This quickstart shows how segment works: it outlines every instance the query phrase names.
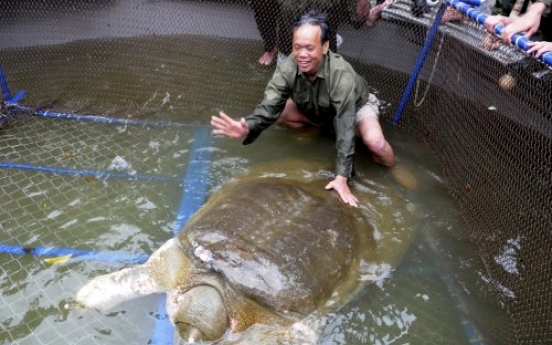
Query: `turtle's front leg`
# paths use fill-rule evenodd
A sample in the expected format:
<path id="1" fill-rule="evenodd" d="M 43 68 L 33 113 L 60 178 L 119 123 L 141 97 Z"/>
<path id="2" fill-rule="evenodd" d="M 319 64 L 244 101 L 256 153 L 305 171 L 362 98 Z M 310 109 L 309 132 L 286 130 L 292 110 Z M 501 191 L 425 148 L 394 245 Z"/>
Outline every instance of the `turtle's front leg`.
<path id="1" fill-rule="evenodd" d="M 146 263 L 130 268 L 123 269 L 119 271 L 97 277 L 93 279 L 78 291 L 76 298 L 77 302 L 83 306 L 89 308 L 95 308 L 106 311 L 125 301 L 133 299 L 150 294 L 168 291 L 172 287 L 173 281 L 178 276 L 182 274 L 186 275 L 189 270 L 184 269 L 184 272 L 173 272 L 179 270 L 174 266 L 179 266 L 188 264 L 187 260 L 182 253 L 178 244 L 178 240 L 174 238 L 168 241 L 155 252 L 151 256 Z"/>

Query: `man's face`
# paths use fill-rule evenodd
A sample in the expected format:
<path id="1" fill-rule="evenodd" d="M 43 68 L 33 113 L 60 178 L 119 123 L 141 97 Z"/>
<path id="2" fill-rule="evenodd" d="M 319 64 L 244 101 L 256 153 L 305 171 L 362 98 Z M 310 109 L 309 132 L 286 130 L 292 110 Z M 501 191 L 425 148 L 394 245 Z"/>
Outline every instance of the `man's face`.
<path id="1" fill-rule="evenodd" d="M 299 27 L 293 32 L 293 53 L 301 72 L 305 73 L 311 79 L 315 77 L 322 62 L 324 54 L 326 54 L 329 48 L 329 43 L 327 40 L 323 45 L 321 42 L 321 28 L 316 25 L 310 25 L 306 24 Z"/>

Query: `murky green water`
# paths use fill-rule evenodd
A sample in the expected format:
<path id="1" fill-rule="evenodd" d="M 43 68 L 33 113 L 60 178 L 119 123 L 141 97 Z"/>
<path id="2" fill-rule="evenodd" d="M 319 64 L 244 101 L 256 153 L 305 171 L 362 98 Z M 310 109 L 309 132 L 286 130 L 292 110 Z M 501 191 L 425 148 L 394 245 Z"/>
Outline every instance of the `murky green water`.
<path id="1" fill-rule="evenodd" d="M 255 65 L 259 42 L 211 39 L 203 37 L 152 37 L 105 41 L 85 41 L 51 47 L 20 49 L 0 52 L 0 58 L 8 68 L 12 88 L 27 89 L 26 104 L 51 106 L 59 111 L 178 122 L 189 126 L 167 127 L 112 125 L 57 119 L 28 118 L 0 133 L 1 161 L 68 169 L 109 171 L 115 157 L 122 157 L 139 174 L 167 178 L 161 181 L 64 174 L 7 168 L 0 169 L 1 208 L 0 243 L 21 246 L 48 246 L 133 254 L 150 254 L 171 237 L 182 195 L 182 180 L 193 164 L 188 163 L 195 134 L 208 123 L 210 116 L 223 109 L 232 117 L 245 116 L 261 98 L 264 86 L 273 71 Z M 401 163 L 419 179 L 416 190 L 405 190 L 395 182 L 387 169 L 374 163 L 362 149 L 357 158 L 358 176 L 352 187 L 365 209 L 374 214 L 379 257 L 390 257 L 391 266 L 379 266 L 370 277 L 373 281 L 342 310 L 329 316 L 320 344 L 496 344 L 485 332 L 486 320 L 492 319 L 503 326 L 505 315 L 487 296 L 482 264 L 468 241 L 453 201 L 447 196 L 437 168 L 423 145 L 391 126 L 384 129 Z M 38 257 L 0 254 L 1 283 L 0 342 L 7 344 L 146 344 L 155 332 L 160 311 L 158 295 L 126 303 L 109 314 L 73 309 L 74 293 L 91 277 L 129 265 L 111 260 L 73 260 L 53 265 Z M 261 164 L 279 163 L 265 169 L 267 174 L 296 169 L 290 158 L 306 162 L 316 161 L 321 175 L 332 173 L 335 153 L 333 140 L 319 136 L 311 130 L 292 131 L 274 126 L 265 132 L 255 144 L 247 146 L 226 138 L 214 138 L 199 149 L 210 151 L 209 174 L 204 177 L 210 192 Z M 389 72 L 367 68 L 376 81 Z M 390 91 L 374 85 L 385 96 Z"/>

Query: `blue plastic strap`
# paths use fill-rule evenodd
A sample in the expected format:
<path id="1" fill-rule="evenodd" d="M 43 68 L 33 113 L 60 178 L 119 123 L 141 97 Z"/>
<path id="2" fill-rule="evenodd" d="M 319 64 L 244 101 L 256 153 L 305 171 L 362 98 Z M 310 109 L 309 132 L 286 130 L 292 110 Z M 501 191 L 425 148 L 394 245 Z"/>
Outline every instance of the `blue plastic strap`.
<path id="1" fill-rule="evenodd" d="M 176 178 L 159 176 L 155 176 L 143 174 L 114 173 L 106 171 L 87 170 L 87 169 L 80 170 L 57 168 L 15 163 L 7 162 L 0 162 L 0 168 L 11 168 L 23 170 L 33 170 L 58 174 L 64 174 L 80 176 L 89 176 L 97 178 L 124 178 L 133 180 L 154 181 L 167 182 L 179 180 Z"/>
<path id="2" fill-rule="evenodd" d="M 24 96 L 26 92 L 23 90 L 19 90 L 16 95 L 11 98 L 10 102 L 16 103 L 20 102 L 20 101 Z"/>
<path id="3" fill-rule="evenodd" d="M 92 260 L 125 263 L 132 263 L 139 264 L 147 261 L 148 257 L 147 255 L 130 255 L 125 253 L 115 252 L 98 252 L 90 250 L 80 250 L 69 248 L 41 247 L 29 247 L 0 244 L 0 253 L 5 253 L 17 255 L 28 255 L 26 254 L 37 256 L 57 257 L 71 255 L 71 260 Z"/>
<path id="4" fill-rule="evenodd" d="M 210 162 L 211 150 L 208 150 L 212 140 L 211 127 L 198 127 L 194 134 L 194 138 L 188 163 L 188 167 L 183 180 L 182 195 L 180 205 L 173 230 L 174 235 L 178 234 L 192 215 L 202 206 L 205 201 L 208 189 Z M 172 345 L 173 341 L 174 327 L 170 321 L 166 311 L 166 297 L 163 297 L 159 303 L 156 317 L 155 328 L 150 344 L 155 345 Z"/>
<path id="5" fill-rule="evenodd" d="M 145 120 L 131 119 L 115 118 L 103 116 L 95 115 L 61 113 L 50 111 L 41 110 L 37 110 L 34 114 L 35 116 L 39 116 L 51 118 L 59 118 L 75 120 L 89 121 L 93 122 L 109 124 L 128 125 L 139 125 L 159 127 L 188 127 L 191 125 L 178 123 L 157 121 Z"/>
<path id="6" fill-rule="evenodd" d="M 191 216 L 203 205 L 208 191 L 209 175 L 211 152 L 209 149 L 212 140 L 211 127 L 200 127 L 196 129 L 189 159 L 188 168 L 183 180 L 183 188 L 181 201 L 177 216 L 177 221 L 173 230 L 174 234 L 177 235 Z"/>

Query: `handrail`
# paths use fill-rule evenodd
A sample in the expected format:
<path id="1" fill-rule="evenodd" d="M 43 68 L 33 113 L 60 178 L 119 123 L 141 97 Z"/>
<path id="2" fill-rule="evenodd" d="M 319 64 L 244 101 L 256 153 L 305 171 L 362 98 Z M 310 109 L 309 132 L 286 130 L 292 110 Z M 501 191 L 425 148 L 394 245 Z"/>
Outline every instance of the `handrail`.
<path id="1" fill-rule="evenodd" d="M 479 11 L 475 8 L 471 7 L 465 3 L 469 2 L 478 1 L 480 0 L 444 0 L 445 4 L 454 8 L 467 16 L 472 20 L 482 25 L 484 25 L 486 18 L 487 20 L 488 15 Z M 525 52 L 531 48 L 528 43 L 533 41 L 528 39 L 521 34 L 517 33 L 511 38 L 511 43 L 515 45 Z M 538 59 L 552 68 L 552 52 L 547 52 L 542 54 Z M 504 24 L 497 24 L 494 29 L 496 35 L 500 37 L 504 28 Z"/>

